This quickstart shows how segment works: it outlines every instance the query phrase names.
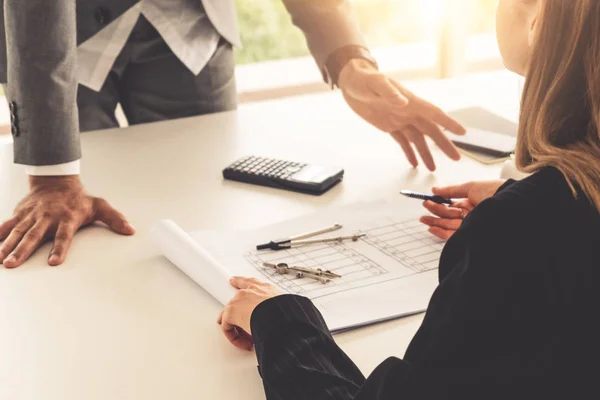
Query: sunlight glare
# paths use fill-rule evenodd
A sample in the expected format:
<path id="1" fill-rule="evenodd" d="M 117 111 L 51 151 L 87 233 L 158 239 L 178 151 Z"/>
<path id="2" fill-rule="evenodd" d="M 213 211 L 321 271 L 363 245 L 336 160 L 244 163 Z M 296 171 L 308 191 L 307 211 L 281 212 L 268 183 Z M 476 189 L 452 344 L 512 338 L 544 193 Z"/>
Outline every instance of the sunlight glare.
<path id="1" fill-rule="evenodd" d="M 445 0 L 419 0 L 419 4 L 421 19 L 425 27 L 432 30 L 441 28 L 440 26 L 444 12 Z"/>

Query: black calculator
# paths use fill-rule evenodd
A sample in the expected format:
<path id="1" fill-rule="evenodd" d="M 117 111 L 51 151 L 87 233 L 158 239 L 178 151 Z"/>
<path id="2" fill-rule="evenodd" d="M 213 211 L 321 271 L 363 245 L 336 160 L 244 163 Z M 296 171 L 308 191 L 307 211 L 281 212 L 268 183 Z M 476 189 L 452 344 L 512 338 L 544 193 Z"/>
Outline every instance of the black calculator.
<path id="1" fill-rule="evenodd" d="M 338 167 L 309 164 L 252 156 L 247 156 L 235 162 L 222 171 L 225 179 L 282 189 L 314 195 L 321 195 L 341 181 L 345 171 Z"/>

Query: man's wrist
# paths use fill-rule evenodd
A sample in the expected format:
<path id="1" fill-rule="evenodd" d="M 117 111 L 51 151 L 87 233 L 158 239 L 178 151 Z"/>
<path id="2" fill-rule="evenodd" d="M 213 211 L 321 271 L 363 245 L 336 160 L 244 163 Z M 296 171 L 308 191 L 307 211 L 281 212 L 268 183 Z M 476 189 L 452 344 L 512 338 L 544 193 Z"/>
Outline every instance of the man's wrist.
<path id="1" fill-rule="evenodd" d="M 63 176 L 29 176 L 30 189 L 42 189 L 48 187 L 56 188 L 57 187 L 66 186 L 70 187 L 77 186 L 79 187 L 82 186 L 80 180 L 79 175 L 67 175 Z"/>
<path id="2" fill-rule="evenodd" d="M 341 72 L 347 65 L 351 61 L 359 59 L 369 63 L 373 68 L 378 69 L 378 64 L 366 47 L 353 45 L 349 45 L 338 49 L 329 56 L 323 68 L 323 75 L 326 82 L 330 84 L 332 88 L 339 85 L 339 80 Z"/>
<path id="3" fill-rule="evenodd" d="M 342 91 L 346 85 L 352 78 L 353 73 L 363 70 L 370 70 L 377 71 L 377 68 L 373 64 L 366 60 L 357 58 L 351 60 L 344 66 L 340 72 L 337 85 Z"/>

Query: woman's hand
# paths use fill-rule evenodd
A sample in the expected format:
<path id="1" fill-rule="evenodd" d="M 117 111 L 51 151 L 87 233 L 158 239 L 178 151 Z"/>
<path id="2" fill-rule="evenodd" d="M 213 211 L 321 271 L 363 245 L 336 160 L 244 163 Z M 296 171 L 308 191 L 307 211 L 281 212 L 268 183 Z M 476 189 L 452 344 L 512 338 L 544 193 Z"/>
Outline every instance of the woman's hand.
<path id="1" fill-rule="evenodd" d="M 216 323 L 220 324 L 223 332 L 229 341 L 235 346 L 244 350 L 251 351 L 253 347 L 250 324 L 251 316 L 256 307 L 264 301 L 282 294 L 274 285 L 262 282 L 254 278 L 232 277 L 230 281 L 231 285 L 240 290 L 236 294 L 221 312 Z"/>
<path id="2" fill-rule="evenodd" d="M 433 194 L 450 199 L 457 199 L 451 206 L 447 206 L 428 201 L 424 201 L 424 207 L 435 216 L 425 216 L 421 217 L 420 222 L 429 226 L 429 232 L 442 239 L 448 240 L 460 226 L 465 218 L 471 210 L 484 200 L 493 196 L 501 185 L 505 183 L 504 179 L 494 181 L 470 182 L 460 185 L 441 188 L 433 188 Z"/>

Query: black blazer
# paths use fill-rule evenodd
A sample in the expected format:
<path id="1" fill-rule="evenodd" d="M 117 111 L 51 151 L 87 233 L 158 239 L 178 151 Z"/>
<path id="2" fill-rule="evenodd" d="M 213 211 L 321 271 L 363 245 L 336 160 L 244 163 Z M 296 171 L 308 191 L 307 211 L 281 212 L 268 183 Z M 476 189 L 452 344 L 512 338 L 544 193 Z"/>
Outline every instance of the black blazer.
<path id="1" fill-rule="evenodd" d="M 585 197 L 575 199 L 563 175 L 554 168 L 547 168 L 522 181 L 509 181 L 490 199 L 482 203 L 468 215 L 461 227 L 447 243 L 440 261 L 440 284 L 433 296 L 422 325 L 412 341 L 403 359 L 391 358 L 385 361 L 366 380 L 354 364 L 334 342 L 321 316 L 308 299 L 288 294 L 263 302 L 252 315 L 252 326 L 260 372 L 268 399 L 302 400 L 349 399 L 492 399 L 600 398 L 600 345 L 600 215 Z"/>

